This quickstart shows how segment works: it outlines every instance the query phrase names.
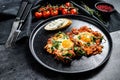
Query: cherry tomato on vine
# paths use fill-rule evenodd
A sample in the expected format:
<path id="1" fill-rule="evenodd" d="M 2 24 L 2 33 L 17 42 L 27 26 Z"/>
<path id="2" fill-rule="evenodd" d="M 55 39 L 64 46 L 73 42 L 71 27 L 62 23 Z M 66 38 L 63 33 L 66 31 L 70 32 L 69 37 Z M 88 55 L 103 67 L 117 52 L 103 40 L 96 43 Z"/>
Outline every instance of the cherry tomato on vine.
<path id="1" fill-rule="evenodd" d="M 70 14 L 77 14 L 77 12 L 78 14 L 77 9 L 73 8 L 70 10 Z"/>
<path id="2" fill-rule="evenodd" d="M 68 9 L 64 8 L 63 10 L 62 8 L 62 14 L 64 15 L 68 14 Z"/>
<path id="3" fill-rule="evenodd" d="M 59 7 L 57 6 L 54 7 L 55 10 L 59 10 Z"/>
<path id="4" fill-rule="evenodd" d="M 48 4 L 46 7 L 47 10 L 52 10 L 53 8 L 51 4 Z"/>
<path id="5" fill-rule="evenodd" d="M 49 4 L 45 6 L 47 7 L 45 8 L 48 8 L 53 7 L 51 6 L 53 5 Z"/>
<path id="6" fill-rule="evenodd" d="M 49 12 L 50 11 L 54 9 L 51 7 L 48 8 Z"/>
<path id="7" fill-rule="evenodd" d="M 45 9 L 46 8 L 43 7 L 39 8 L 39 11 L 44 11 Z"/>
<path id="8" fill-rule="evenodd" d="M 58 14 L 58 10 L 51 10 L 51 16 L 57 16 Z"/>
<path id="9" fill-rule="evenodd" d="M 43 10 L 43 17 L 46 18 L 50 17 L 50 11 L 49 10 L 45 10 L 44 12 Z"/>
<path id="10" fill-rule="evenodd" d="M 64 7 L 62 4 L 59 8 L 59 11 L 61 11 L 65 8 Z"/>
<path id="11" fill-rule="evenodd" d="M 66 2 L 65 4 L 67 7 L 71 7 L 71 3 L 70 2 Z"/>
<path id="12" fill-rule="evenodd" d="M 43 16 L 42 12 L 35 12 L 35 16 L 38 20 L 39 19 Z"/>

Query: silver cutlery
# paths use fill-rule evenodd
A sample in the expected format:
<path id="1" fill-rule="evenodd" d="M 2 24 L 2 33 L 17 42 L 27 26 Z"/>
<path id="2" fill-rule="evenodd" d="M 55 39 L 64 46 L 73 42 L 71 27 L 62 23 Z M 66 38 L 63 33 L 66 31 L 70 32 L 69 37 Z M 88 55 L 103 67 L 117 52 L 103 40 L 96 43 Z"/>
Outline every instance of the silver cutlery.
<path id="1" fill-rule="evenodd" d="M 22 26 L 26 18 L 32 7 L 32 3 L 30 3 L 27 1 L 23 1 L 20 7 L 15 20 L 14 20 L 10 34 L 5 44 L 5 46 L 6 48 L 14 46 L 17 39 L 21 31 Z"/>

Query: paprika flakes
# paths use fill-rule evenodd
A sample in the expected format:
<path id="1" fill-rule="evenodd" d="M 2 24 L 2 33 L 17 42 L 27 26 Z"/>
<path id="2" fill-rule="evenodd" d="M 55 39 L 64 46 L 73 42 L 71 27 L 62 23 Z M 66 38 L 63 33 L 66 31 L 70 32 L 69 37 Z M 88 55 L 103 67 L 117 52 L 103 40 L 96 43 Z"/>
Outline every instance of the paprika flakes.
<path id="1" fill-rule="evenodd" d="M 114 8 L 111 4 L 103 2 L 98 2 L 95 6 L 97 10 L 98 10 L 102 12 L 111 12 L 115 9 Z"/>

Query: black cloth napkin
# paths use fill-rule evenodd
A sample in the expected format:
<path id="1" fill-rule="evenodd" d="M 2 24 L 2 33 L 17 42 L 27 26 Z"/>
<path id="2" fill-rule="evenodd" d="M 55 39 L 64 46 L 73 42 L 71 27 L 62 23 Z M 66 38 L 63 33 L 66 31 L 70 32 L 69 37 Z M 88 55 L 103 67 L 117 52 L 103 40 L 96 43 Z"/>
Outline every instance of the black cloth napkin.
<path id="1" fill-rule="evenodd" d="M 19 9 L 20 5 L 22 1 L 20 0 L 15 1 L 13 0 L 9 0 L 9 2 L 7 2 L 3 0 L 2 4 L 1 2 L 0 4 L 0 8 L 1 6 L 0 11 L 0 44 L 4 44 L 6 41 L 10 33 L 12 26 L 12 24 L 14 20 Z M 38 0 L 34 2 L 34 0 L 32 0 L 30 1 L 34 4 L 33 7 L 30 12 L 28 16 L 27 17 L 26 21 L 24 22 L 22 31 L 19 36 L 18 38 L 18 42 L 20 40 L 26 39 L 24 38 L 29 38 L 31 32 L 38 23 L 44 19 L 38 20 L 37 21 L 34 17 L 34 11 L 38 8 L 39 4 L 40 6 L 42 1 L 49 3 L 48 2 L 56 3 L 56 1 L 52 0 Z M 110 19 L 108 21 L 109 24 L 108 29 L 110 32 L 113 32 L 117 30 L 120 30 L 120 15 L 116 10 L 115 12 L 111 14 Z M 61 2 L 63 1 L 58 1 Z M 66 0 L 68 1 L 70 0 Z"/>
<path id="2" fill-rule="evenodd" d="M 7 2 L 4 0 L 2 1 L 0 1 L 1 2 L 3 3 L 0 3 L 0 8 L 1 6 L 0 11 L 0 44 L 4 44 L 6 41 L 10 33 L 12 26 L 13 22 L 15 19 L 20 6 L 22 2 L 23 1 L 25 0 L 19 0 L 15 1 L 13 0 L 9 0 L 9 2 Z M 32 28 L 31 30 L 32 26 L 31 28 L 32 24 L 31 25 L 32 20 L 32 12 L 31 14 L 32 10 L 32 8 L 26 19 L 24 23 L 23 22 L 23 27 L 22 31 L 19 36 L 18 39 L 18 41 L 24 38 L 28 38 L 29 34 L 30 35 Z M 33 5 L 33 7 L 39 2 L 42 0 L 36 0 L 38 1 L 33 0 L 29 1 L 31 0 L 28 1 L 31 2 Z"/>
<path id="3" fill-rule="evenodd" d="M 17 13 L 18 9 L 20 5 L 20 0 L 17 1 L 9 0 L 9 2 L 5 1 L 7 0 L 3 0 L 1 1 L 0 2 L 0 44 L 1 44 L 5 43 L 7 39 L 10 32 L 13 21 Z"/>

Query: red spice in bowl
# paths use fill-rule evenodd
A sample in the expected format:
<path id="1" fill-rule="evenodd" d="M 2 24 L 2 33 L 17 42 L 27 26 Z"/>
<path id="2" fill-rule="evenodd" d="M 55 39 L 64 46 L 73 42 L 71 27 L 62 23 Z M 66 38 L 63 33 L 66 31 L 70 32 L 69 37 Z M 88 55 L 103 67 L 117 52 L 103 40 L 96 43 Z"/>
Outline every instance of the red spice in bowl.
<path id="1" fill-rule="evenodd" d="M 95 4 L 95 8 L 99 11 L 104 12 L 113 12 L 114 10 L 114 9 L 113 5 L 112 5 L 108 3 L 103 2 L 99 2 Z"/>
<path id="2" fill-rule="evenodd" d="M 102 4 L 97 6 L 96 5 L 97 9 L 98 9 L 105 12 L 111 12 L 113 8 L 112 7 L 107 5 Z"/>
<path id="3" fill-rule="evenodd" d="M 97 2 L 95 5 L 96 10 L 98 11 L 103 19 L 104 20 L 106 21 L 109 20 L 111 13 L 115 11 L 114 6 L 112 4 L 104 2 Z"/>

